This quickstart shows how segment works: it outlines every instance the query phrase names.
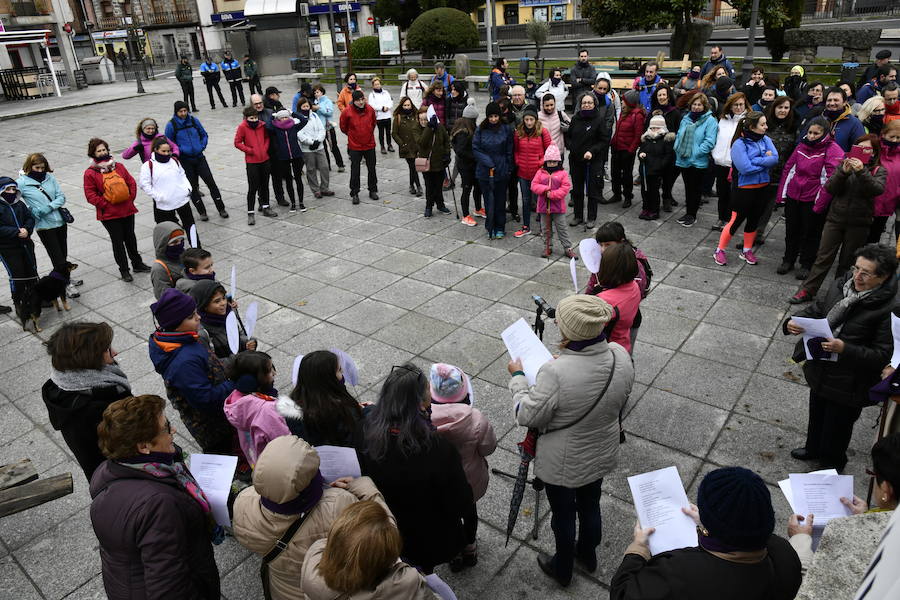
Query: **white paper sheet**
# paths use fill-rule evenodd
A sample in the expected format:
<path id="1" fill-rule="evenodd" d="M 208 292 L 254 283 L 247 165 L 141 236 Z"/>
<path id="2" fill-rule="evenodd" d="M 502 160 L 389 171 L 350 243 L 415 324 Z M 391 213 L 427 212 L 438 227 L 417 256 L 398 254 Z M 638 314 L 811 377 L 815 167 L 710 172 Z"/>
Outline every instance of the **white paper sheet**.
<path id="1" fill-rule="evenodd" d="M 638 518 L 643 528 L 653 527 L 657 530 L 649 537 L 650 552 L 654 555 L 673 549 L 696 546 L 698 542 L 695 521 L 682 512 L 682 508 L 690 505 L 676 466 L 666 468 L 634 476 L 628 478 Z"/>
<path id="2" fill-rule="evenodd" d="M 355 449 L 351 447 L 344 447 L 325 445 L 315 447 L 320 459 L 320 472 L 327 483 L 330 483 L 341 477 L 361 477 L 361 471 Z"/>
<path id="3" fill-rule="evenodd" d="M 790 478 L 784 480 L 780 480 L 778 484 L 782 492 L 789 504 L 792 510 L 796 514 L 802 514 L 797 512 L 794 502 L 793 493 L 790 482 Z M 826 469 L 824 470 L 815 471 L 811 474 L 819 474 L 838 475 L 838 472 L 834 469 Z"/>
<path id="4" fill-rule="evenodd" d="M 577 293 L 580 291 L 578 283 L 577 270 L 577 259 L 573 256 L 570 260 L 570 271 L 575 291 Z"/>
<path id="5" fill-rule="evenodd" d="M 891 314 L 891 325 L 893 336 L 893 354 L 890 363 L 892 367 L 897 368 L 900 366 L 900 318 L 893 314 Z"/>
<path id="6" fill-rule="evenodd" d="M 227 502 L 237 463 L 237 456 L 204 454 L 190 454 L 189 470 L 199 485 L 210 504 L 213 517 L 219 525 L 227 527 L 231 525 L 227 507 Z"/>
<path id="7" fill-rule="evenodd" d="M 579 252 L 585 266 L 590 272 L 595 274 L 599 272 L 599 268 L 601 260 L 601 249 L 599 245 L 593 237 L 582 239 L 579 245 Z"/>
<path id="8" fill-rule="evenodd" d="M 524 319 L 521 318 L 503 331 L 501 337 L 512 359 L 521 359 L 523 367 L 523 371 L 530 385 L 534 385 L 537 373 L 541 366 L 552 359 L 552 355 L 543 344 Z"/>
<path id="9" fill-rule="evenodd" d="M 232 265 L 231 269 L 230 280 L 230 287 L 229 298 L 234 299 L 236 295 L 236 266 Z"/>
<path id="10" fill-rule="evenodd" d="M 817 319 L 801 317 L 792 317 L 792 320 L 798 325 L 804 329 L 802 336 L 805 353 L 808 360 L 812 360 L 813 358 L 809 350 L 807 343 L 811 338 L 819 337 L 828 338 L 834 338 L 834 336 L 827 319 Z M 837 361 L 837 355 L 832 352 L 832 357 L 825 360 L 833 361 Z"/>
<path id="11" fill-rule="evenodd" d="M 245 321 L 246 334 L 248 338 L 253 336 L 258 317 L 259 306 L 257 301 L 253 301 L 248 306 L 245 313 Z"/>
<path id="12" fill-rule="evenodd" d="M 840 502 L 840 497 L 853 498 L 853 476 L 847 475 L 817 474 L 807 473 L 805 474 L 790 474 L 790 484 L 797 513 L 802 515 L 813 514 L 817 525 L 824 525 L 832 519 L 851 515 L 850 509 Z"/>

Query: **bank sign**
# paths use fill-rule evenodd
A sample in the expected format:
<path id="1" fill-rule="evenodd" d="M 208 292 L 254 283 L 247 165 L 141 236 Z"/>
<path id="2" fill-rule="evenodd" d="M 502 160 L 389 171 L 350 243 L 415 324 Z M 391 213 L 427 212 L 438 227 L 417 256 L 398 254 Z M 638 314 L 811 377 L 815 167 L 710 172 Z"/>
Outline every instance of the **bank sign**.
<path id="1" fill-rule="evenodd" d="M 211 14 L 211 21 L 215 23 L 220 22 L 228 22 L 240 20 L 245 18 L 243 11 L 233 11 L 229 12 Z"/>

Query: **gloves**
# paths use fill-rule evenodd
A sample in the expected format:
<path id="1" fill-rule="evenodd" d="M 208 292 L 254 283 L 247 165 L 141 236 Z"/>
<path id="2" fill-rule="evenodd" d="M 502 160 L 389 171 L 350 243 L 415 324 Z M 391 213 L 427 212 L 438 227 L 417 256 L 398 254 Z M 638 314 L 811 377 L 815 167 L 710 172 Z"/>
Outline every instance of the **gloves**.
<path id="1" fill-rule="evenodd" d="M 320 143 L 318 140 L 310 144 L 310 149 L 314 151 L 319 147 Z"/>
<path id="2" fill-rule="evenodd" d="M 436 115 L 431 117 L 428 122 L 428 125 L 431 129 L 436 130 L 439 124 L 439 121 Z"/>

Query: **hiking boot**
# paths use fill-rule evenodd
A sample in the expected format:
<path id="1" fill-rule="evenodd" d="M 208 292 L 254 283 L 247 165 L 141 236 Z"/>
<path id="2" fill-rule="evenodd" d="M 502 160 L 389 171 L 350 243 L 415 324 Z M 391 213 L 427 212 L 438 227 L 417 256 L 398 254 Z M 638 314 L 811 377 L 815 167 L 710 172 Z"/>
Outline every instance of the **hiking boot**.
<path id="1" fill-rule="evenodd" d="M 752 249 L 742 251 L 739 255 L 742 259 L 746 261 L 748 265 L 756 265 L 758 261 L 753 252 Z"/>
<path id="2" fill-rule="evenodd" d="M 372 190 L 369 194 L 369 198 L 376 201 L 379 200 L 379 196 L 377 192 L 373 191 Z"/>
<path id="3" fill-rule="evenodd" d="M 804 289 L 801 289 L 787 301 L 791 304 L 797 304 L 809 302 L 813 300 L 813 296 L 809 292 Z"/>
<path id="4" fill-rule="evenodd" d="M 776 270 L 776 274 L 783 275 L 794 269 L 793 262 L 783 261 Z"/>
<path id="5" fill-rule="evenodd" d="M 271 209 L 271 208 L 267 206 L 262 208 L 262 215 L 268 217 L 273 218 L 278 216 L 278 213 Z"/>
<path id="6" fill-rule="evenodd" d="M 248 225 L 250 226 L 254 226 L 255 224 L 255 214 L 253 213 L 248 213 Z"/>
<path id="7" fill-rule="evenodd" d="M 357 205 L 360 203 L 359 197 L 358 194 L 352 194 L 351 196 L 351 200 L 352 204 Z"/>
<path id="8" fill-rule="evenodd" d="M 810 267 L 800 265 L 802 266 L 797 270 L 794 277 L 798 280 L 804 281 L 809 275 Z"/>
<path id="9" fill-rule="evenodd" d="M 469 226 L 476 226 L 477 222 L 475 220 L 471 215 L 467 215 L 461 219 L 461 223 L 464 225 Z"/>
<path id="10" fill-rule="evenodd" d="M 514 237 L 519 238 L 520 238 L 530 233 L 530 228 L 526 226 L 523 226 L 523 227 L 514 233 Z"/>
<path id="11" fill-rule="evenodd" d="M 713 255 L 713 257 L 716 263 L 721 266 L 727 266 L 727 259 L 726 255 L 724 251 L 720 249 L 716 249 Z"/>
<path id="12" fill-rule="evenodd" d="M 151 271 L 151 267 L 141 262 L 133 265 L 133 271 L 137 273 L 146 273 Z"/>

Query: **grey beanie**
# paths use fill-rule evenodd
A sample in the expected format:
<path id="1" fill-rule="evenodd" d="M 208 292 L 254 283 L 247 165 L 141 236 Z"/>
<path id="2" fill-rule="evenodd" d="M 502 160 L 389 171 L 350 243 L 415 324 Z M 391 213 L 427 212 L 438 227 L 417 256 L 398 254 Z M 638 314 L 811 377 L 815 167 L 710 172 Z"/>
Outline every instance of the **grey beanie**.
<path id="1" fill-rule="evenodd" d="M 470 98 L 469 97 L 466 107 L 463 109 L 462 116 L 473 120 L 477 120 L 479 113 L 477 108 L 476 108 L 474 99 Z"/>
<path id="2" fill-rule="evenodd" d="M 605 300 L 593 295 L 578 294 L 566 297 L 559 302 L 556 311 L 556 320 L 560 331 L 567 341 L 580 341 L 592 339 L 600 335 L 606 325 L 613 316 L 613 309 Z"/>

